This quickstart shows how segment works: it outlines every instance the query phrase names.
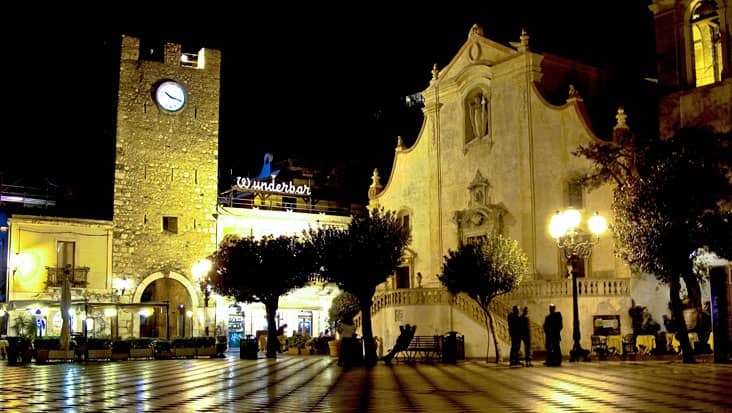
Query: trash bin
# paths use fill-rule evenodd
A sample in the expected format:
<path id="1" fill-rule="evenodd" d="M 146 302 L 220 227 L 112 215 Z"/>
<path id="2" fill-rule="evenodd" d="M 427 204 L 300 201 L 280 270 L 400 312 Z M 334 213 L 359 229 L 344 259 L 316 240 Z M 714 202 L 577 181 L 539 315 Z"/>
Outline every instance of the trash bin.
<path id="1" fill-rule="evenodd" d="M 226 357 L 224 353 L 227 351 L 228 344 L 226 335 L 218 335 L 216 341 L 216 345 L 217 357 L 222 358 Z"/>
<path id="2" fill-rule="evenodd" d="M 247 335 L 246 338 L 242 338 L 240 342 L 240 359 L 258 359 L 258 343 L 256 338 L 251 335 Z"/>
<path id="3" fill-rule="evenodd" d="M 453 331 L 449 331 L 443 338 L 444 342 L 442 352 L 442 363 L 448 363 L 455 364 L 457 359 L 457 332 Z"/>

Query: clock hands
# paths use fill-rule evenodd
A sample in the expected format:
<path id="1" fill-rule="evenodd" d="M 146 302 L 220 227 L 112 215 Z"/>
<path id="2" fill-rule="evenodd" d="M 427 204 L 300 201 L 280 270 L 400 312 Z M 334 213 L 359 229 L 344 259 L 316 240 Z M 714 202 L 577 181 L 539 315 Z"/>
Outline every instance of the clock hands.
<path id="1" fill-rule="evenodd" d="M 169 93 L 167 91 L 163 92 L 170 98 L 177 101 L 182 102 L 182 99 L 178 98 L 177 98 L 173 96 Z"/>

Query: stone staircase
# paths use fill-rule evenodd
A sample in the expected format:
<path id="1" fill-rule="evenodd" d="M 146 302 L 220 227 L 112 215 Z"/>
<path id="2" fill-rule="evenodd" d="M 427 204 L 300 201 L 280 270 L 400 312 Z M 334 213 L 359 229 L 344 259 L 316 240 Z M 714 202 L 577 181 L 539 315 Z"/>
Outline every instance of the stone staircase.
<path id="1" fill-rule="evenodd" d="M 465 294 L 461 293 L 456 295 L 450 294 L 447 290 L 438 288 L 418 288 L 416 289 L 400 289 L 383 292 L 378 292 L 374 295 L 371 310 L 372 317 L 383 309 L 395 306 L 418 305 L 442 305 L 449 306 L 460 311 L 483 327 L 488 333 L 489 329 L 489 320 L 485 313 L 475 301 Z M 497 338 L 506 343 L 510 343 L 510 337 L 508 333 L 507 316 L 511 311 L 511 306 L 499 297 L 493 300 L 490 306 Z M 544 333 L 542 325 L 530 319 L 531 339 L 532 350 L 543 351 Z M 354 320 L 356 328 L 361 328 L 361 318 L 360 313 Z"/>

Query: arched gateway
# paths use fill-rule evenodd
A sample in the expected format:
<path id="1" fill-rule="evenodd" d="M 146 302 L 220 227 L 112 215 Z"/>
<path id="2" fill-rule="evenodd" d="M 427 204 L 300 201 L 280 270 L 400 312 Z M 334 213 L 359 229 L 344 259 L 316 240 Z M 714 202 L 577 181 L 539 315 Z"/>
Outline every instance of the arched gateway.
<path id="1" fill-rule="evenodd" d="M 133 334 L 141 337 L 179 337 L 200 335 L 201 319 L 202 315 L 196 286 L 185 276 L 175 272 L 156 272 L 144 278 L 136 288 L 132 296 L 132 302 L 139 305 L 135 306 L 138 310 L 132 317 L 132 328 Z M 146 302 L 151 304 L 150 308 L 145 307 Z"/>

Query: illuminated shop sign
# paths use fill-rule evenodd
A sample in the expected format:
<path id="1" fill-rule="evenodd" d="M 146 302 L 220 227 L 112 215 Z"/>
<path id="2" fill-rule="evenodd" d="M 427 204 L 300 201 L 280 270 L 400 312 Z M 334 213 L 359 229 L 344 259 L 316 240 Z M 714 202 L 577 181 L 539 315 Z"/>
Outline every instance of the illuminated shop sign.
<path id="1" fill-rule="evenodd" d="M 254 180 L 246 177 L 236 177 L 236 186 L 243 190 L 285 194 L 286 195 L 298 195 L 307 196 L 311 195 L 311 191 L 309 185 L 302 185 L 296 186 L 290 181 L 289 183 L 277 182 L 275 177 L 272 177 L 270 182 Z"/>

